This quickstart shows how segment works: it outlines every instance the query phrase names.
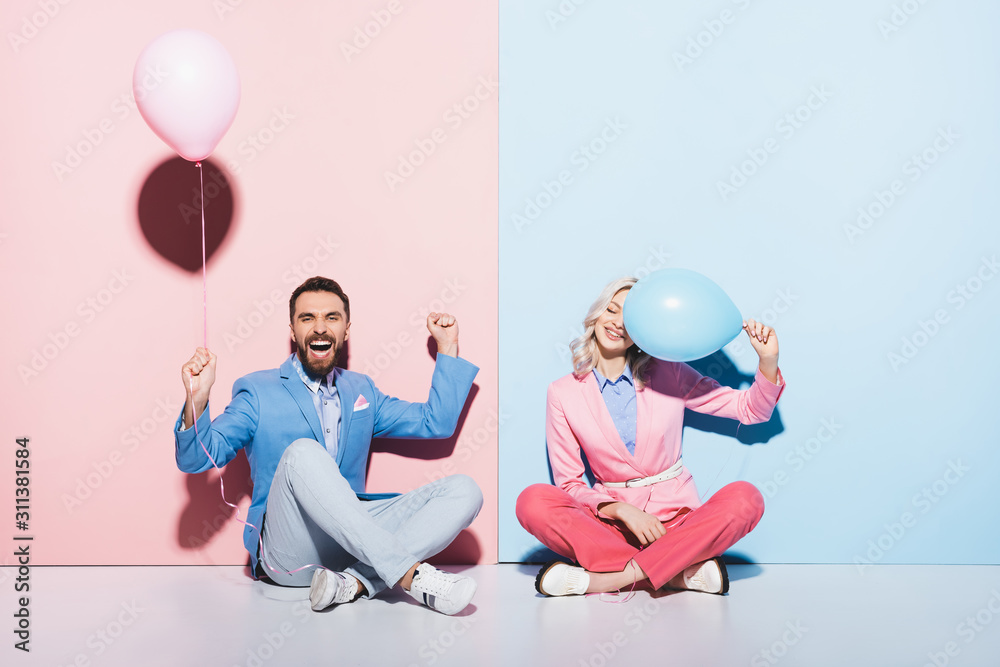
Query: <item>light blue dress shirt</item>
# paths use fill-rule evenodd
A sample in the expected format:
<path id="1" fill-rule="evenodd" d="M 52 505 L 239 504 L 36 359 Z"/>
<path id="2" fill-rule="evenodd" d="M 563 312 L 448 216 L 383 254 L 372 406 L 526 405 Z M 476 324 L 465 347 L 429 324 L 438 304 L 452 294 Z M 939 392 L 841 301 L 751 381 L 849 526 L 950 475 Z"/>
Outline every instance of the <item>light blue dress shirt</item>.
<path id="1" fill-rule="evenodd" d="M 331 457 L 336 458 L 338 443 L 338 438 L 341 424 L 342 412 L 339 394 L 335 382 L 335 371 L 331 371 L 323 380 L 313 379 L 306 373 L 297 354 L 292 354 L 292 364 L 301 379 L 311 394 L 324 432 L 325 446 Z"/>
<path id="2" fill-rule="evenodd" d="M 634 381 L 629 365 L 627 363 L 623 372 L 617 379 L 613 381 L 606 378 L 595 368 L 594 373 L 607 408 L 612 418 L 620 438 L 627 448 L 630 454 L 634 455 L 636 442 L 637 403 Z"/>

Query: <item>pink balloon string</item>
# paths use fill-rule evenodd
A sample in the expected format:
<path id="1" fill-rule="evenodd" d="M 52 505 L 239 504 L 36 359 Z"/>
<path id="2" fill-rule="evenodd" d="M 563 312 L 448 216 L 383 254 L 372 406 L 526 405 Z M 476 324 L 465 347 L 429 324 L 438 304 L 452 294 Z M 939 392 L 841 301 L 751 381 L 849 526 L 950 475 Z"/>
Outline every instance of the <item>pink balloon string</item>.
<path id="1" fill-rule="evenodd" d="M 224 503 L 235 510 L 235 519 L 245 525 L 250 527 L 258 533 L 258 543 L 260 556 L 259 560 L 269 571 L 279 574 L 290 575 L 310 567 L 314 568 L 329 569 L 321 565 L 311 563 L 289 571 L 282 571 L 274 568 L 267 563 L 264 557 L 264 548 L 262 540 L 262 531 L 255 525 L 241 519 L 238 506 L 228 501 L 226 497 L 222 471 L 200 438 L 197 424 L 198 420 L 194 413 L 194 406 L 192 402 L 192 419 L 194 427 L 196 440 L 215 469 L 220 472 L 220 480 L 221 496 Z M 193 398 L 193 377 L 189 382 L 189 388 Z"/>
<path id="2" fill-rule="evenodd" d="M 638 582 L 636 567 L 634 559 L 629 561 L 628 565 L 632 565 L 633 581 L 623 598 L 618 599 L 622 594 L 621 588 L 612 592 L 588 593 L 584 597 L 590 597 L 598 594 L 600 602 L 616 604 L 626 603 L 632 599 L 636 593 L 635 589 Z M 615 599 L 605 599 L 605 594 Z M 646 547 L 642 546 L 639 550 L 640 551 Z"/>
<path id="3" fill-rule="evenodd" d="M 203 167 L 201 162 L 197 161 L 195 166 L 199 169 L 201 221 L 201 235 L 203 272 L 203 347 L 207 350 L 207 280 L 205 207 L 203 177 Z M 200 437 L 197 424 L 198 420 L 194 413 L 195 407 L 192 402 L 192 418 L 196 439 L 215 469 L 221 472 L 222 470 L 208 451 Z M 237 520 L 251 527 L 260 533 L 259 529 L 251 524 L 240 519 L 238 507 L 226 499 L 224 484 L 224 479 L 220 473 L 221 494 L 224 503 L 235 510 Z M 189 381 L 189 388 L 193 400 L 193 376 Z"/>
<path id="4" fill-rule="evenodd" d="M 730 448 L 729 455 L 710 485 L 707 487 L 706 491 L 700 494 L 700 500 L 703 504 L 708 497 L 709 497 L 721 475 L 728 465 L 732 457 L 735 450 L 734 448 Z M 739 429 L 741 425 L 741 422 L 737 422 L 737 426 L 734 438 L 738 438 Z"/>
<path id="5" fill-rule="evenodd" d="M 203 177 L 203 171 L 202 164 L 199 160 L 195 165 L 199 170 L 200 191 L 201 225 L 201 238 L 202 250 L 203 272 L 203 345 L 207 350 L 207 265 L 206 258 L 205 209 Z"/>
<path id="6" fill-rule="evenodd" d="M 234 509 L 236 520 L 243 524 L 252 528 L 257 532 L 260 557 L 260 562 L 272 572 L 289 575 L 307 568 L 312 567 L 327 569 L 317 564 L 308 564 L 296 569 L 286 572 L 279 571 L 267 564 L 263 557 L 262 531 L 254 525 L 240 518 L 238 506 L 228 501 L 226 497 L 222 471 L 200 438 L 193 401 L 191 407 L 196 440 L 216 470 L 220 472 L 220 490 L 222 499 L 225 504 Z M 207 276 L 205 218 L 205 207 L 202 163 L 198 161 L 195 166 L 199 169 L 201 216 L 201 231 L 203 274 L 203 346 L 207 351 Z M 193 400 L 193 376 L 189 381 L 189 388 Z"/>

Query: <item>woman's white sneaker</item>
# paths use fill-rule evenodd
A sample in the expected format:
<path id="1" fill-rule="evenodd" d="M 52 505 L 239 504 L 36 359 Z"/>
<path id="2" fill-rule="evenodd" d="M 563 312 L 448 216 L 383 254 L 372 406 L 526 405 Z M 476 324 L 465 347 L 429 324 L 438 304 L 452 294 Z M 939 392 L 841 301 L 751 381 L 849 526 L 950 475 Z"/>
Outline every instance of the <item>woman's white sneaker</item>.
<path id="1" fill-rule="evenodd" d="M 583 568 L 557 561 L 553 561 L 543 566 L 536 578 L 536 590 L 543 595 L 548 596 L 582 595 L 586 593 L 590 583 L 589 573 Z"/>
<path id="2" fill-rule="evenodd" d="M 729 586 L 728 572 L 721 556 L 692 565 L 668 582 L 667 587 L 688 590 L 694 590 L 709 593 L 722 595 L 728 592 Z"/>

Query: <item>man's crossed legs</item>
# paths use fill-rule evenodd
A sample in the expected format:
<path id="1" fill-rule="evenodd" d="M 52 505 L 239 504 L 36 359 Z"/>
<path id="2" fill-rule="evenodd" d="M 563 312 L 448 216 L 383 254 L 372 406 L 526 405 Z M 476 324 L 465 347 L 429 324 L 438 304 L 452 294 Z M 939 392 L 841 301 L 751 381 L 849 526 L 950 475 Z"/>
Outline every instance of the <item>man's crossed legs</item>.
<path id="1" fill-rule="evenodd" d="M 451 475 L 394 498 L 360 501 L 323 445 L 314 440 L 302 439 L 293 442 L 284 452 L 275 471 L 268 498 L 261 554 L 265 574 L 279 585 L 310 586 L 314 610 L 361 597 L 369 598 L 398 583 L 419 601 L 443 613 L 454 614 L 467 605 L 476 589 L 474 580 L 438 570 L 422 561 L 444 549 L 475 519 L 482 505 L 482 494 L 475 481 L 464 475 Z M 312 563 L 327 569 L 310 568 L 288 573 Z"/>

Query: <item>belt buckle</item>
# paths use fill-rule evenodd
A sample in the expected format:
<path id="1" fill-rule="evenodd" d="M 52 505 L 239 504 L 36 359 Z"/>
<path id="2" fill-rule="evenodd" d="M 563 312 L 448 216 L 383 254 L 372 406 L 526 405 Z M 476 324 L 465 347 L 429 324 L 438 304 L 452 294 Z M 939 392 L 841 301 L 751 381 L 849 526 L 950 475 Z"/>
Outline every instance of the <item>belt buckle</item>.
<path id="1" fill-rule="evenodd" d="M 633 481 L 634 482 L 638 482 L 645 478 L 643 478 L 638 477 L 626 481 L 625 483 L 625 487 L 628 488 L 636 488 L 632 486 Z"/>

